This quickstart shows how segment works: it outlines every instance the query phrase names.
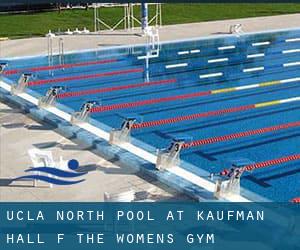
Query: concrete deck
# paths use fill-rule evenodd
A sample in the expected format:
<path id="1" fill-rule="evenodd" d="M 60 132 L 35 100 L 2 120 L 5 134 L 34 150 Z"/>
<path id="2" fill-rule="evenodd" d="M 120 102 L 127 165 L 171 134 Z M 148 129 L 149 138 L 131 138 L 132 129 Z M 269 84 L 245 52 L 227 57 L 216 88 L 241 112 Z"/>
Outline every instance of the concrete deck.
<path id="1" fill-rule="evenodd" d="M 188 200 L 186 196 L 177 193 L 149 178 L 143 179 L 131 170 L 119 167 L 117 162 L 108 162 L 82 146 L 59 135 L 48 125 L 35 122 L 17 109 L 0 103 L 0 200 L 5 201 L 103 201 L 103 192 L 116 193 L 132 189 L 137 193 L 137 199 L 170 200 Z M 75 157 L 84 169 L 89 171 L 85 182 L 76 185 L 64 187 L 56 186 L 52 189 L 43 187 L 33 188 L 31 182 L 24 182 L 10 183 L 9 179 L 24 174 L 24 170 L 31 165 L 27 150 L 33 147 L 52 150 L 56 157 L 63 156 L 67 161 Z M 246 32 L 299 27 L 300 21 L 300 14 L 220 21 L 200 23 L 166 26 L 160 29 L 160 36 L 162 41 L 169 40 L 189 38 L 227 33 L 231 24 L 241 23 Z M 107 31 L 99 35 L 79 36 L 65 36 L 65 51 L 83 49 L 90 49 L 100 47 L 139 43 L 143 43 L 146 39 L 137 34 L 120 31 L 111 32 Z M 46 38 L 33 38 L 29 39 L 13 40 L 1 42 L 1 57 L 7 57 L 46 54 L 47 45 Z M 56 46 L 53 51 L 58 51 Z"/>
<path id="2" fill-rule="evenodd" d="M 145 199 L 164 201 L 177 200 L 188 200 L 186 196 L 177 193 L 149 178 L 143 179 L 130 169 L 123 168 L 118 167 L 118 162 L 112 161 L 107 161 L 80 145 L 61 136 L 54 131 L 52 127 L 46 124 L 41 124 L 36 122 L 24 114 L 18 109 L 0 103 L 0 201 L 103 201 L 104 192 L 117 193 L 132 190 L 136 192 L 137 201 Z M 51 150 L 57 162 L 61 155 L 65 160 L 76 159 L 80 162 L 80 171 L 86 171 L 89 173 L 84 177 L 87 181 L 71 186 L 55 186 L 51 188 L 40 182 L 38 187 L 33 187 L 33 181 L 28 181 L 16 182 L 10 183 L 10 179 L 15 177 L 24 175 L 24 170 L 32 165 L 26 150 L 34 147 L 46 150 Z"/>
<path id="3" fill-rule="evenodd" d="M 230 20 L 197 23 L 176 25 L 163 26 L 160 30 L 160 37 L 161 41 L 180 39 L 193 38 L 202 36 L 227 34 L 229 30 L 230 25 L 239 23 L 243 25 L 243 30 L 246 32 L 262 31 L 272 29 L 279 29 L 300 27 L 300 14 L 292 14 L 288 15 L 283 15 L 268 17 L 249 18 Z M 131 31 L 115 31 L 104 31 L 100 34 L 90 35 L 64 36 L 63 35 L 65 51 L 84 49 L 91 49 L 110 46 L 117 46 L 127 44 L 145 43 L 145 37 L 142 37 L 139 30 Z M 43 37 L 36 38 L 11 40 L 0 42 L 0 57 L 26 56 L 33 55 L 46 54 L 47 50 L 47 38 Z M 57 40 L 53 42 L 54 53 L 58 51 L 58 43 L 58 38 L 54 38 Z"/>

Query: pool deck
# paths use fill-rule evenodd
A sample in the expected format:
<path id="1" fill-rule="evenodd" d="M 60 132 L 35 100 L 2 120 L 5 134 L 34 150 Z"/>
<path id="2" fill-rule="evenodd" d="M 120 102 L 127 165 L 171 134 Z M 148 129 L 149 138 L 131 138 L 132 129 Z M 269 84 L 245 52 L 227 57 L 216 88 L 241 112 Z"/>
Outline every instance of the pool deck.
<path id="1" fill-rule="evenodd" d="M 149 178 L 143 179 L 130 169 L 119 167 L 117 162 L 112 163 L 107 161 L 80 145 L 61 136 L 54 131 L 52 127 L 32 120 L 17 109 L 0 103 L 0 200 L 29 201 L 102 201 L 104 192 L 116 193 L 132 189 L 141 194 L 141 200 L 145 192 L 149 194 L 147 198 L 155 200 L 188 200 L 186 196 L 177 193 Z M 34 146 L 38 146 L 53 151 L 56 156 L 62 155 L 65 159 L 77 158 L 83 167 L 91 168 L 86 182 L 71 187 L 33 188 L 30 183 L 18 183 L 12 186 L 7 186 L 8 177 L 18 176 L 22 174 L 24 169 L 29 166 L 30 160 L 27 154 L 27 149 Z M 166 26 L 160 29 L 160 36 L 162 41 L 202 36 L 227 34 L 230 24 L 241 23 L 246 32 L 297 27 L 300 22 L 300 14 L 269 17 L 251 18 L 201 23 Z M 73 36 L 65 37 L 65 51 L 110 46 L 114 46 L 144 42 L 145 38 L 134 33 L 130 34 L 120 31 L 104 32 L 98 35 L 80 36 Z M 46 50 L 46 38 L 31 38 L 33 39 L 10 40 L 1 43 L 1 56 L 9 57 L 44 54 Z M 55 188 L 55 195 L 52 194 Z"/>
<path id="2" fill-rule="evenodd" d="M 161 41 L 165 41 L 172 40 L 192 38 L 203 36 L 228 34 L 230 25 L 235 24 L 242 24 L 244 32 L 249 32 L 262 31 L 272 29 L 282 29 L 299 27 L 300 23 L 300 14 L 293 14 L 289 15 L 283 15 L 268 17 L 249 18 L 230 20 L 207 22 L 176 25 L 163 26 L 159 32 Z M 145 37 L 142 37 L 139 30 L 127 31 L 104 31 L 100 34 L 91 35 L 59 36 L 64 38 L 64 43 L 65 51 L 84 49 L 92 49 L 110 46 L 117 46 L 129 44 L 134 44 L 145 43 Z M 46 54 L 47 52 L 47 38 L 43 37 L 38 37 L 36 38 L 10 40 L 1 42 L 0 47 L 0 57 L 5 57 L 24 56 Z M 55 39 L 57 40 L 53 42 L 53 49 L 54 53 L 58 51 L 58 38 Z"/>
<path id="3" fill-rule="evenodd" d="M 152 200 L 168 201 L 173 200 L 185 200 L 189 199 L 184 195 L 177 193 L 162 185 L 150 178 L 137 176 L 135 171 L 131 169 L 118 166 L 118 162 L 109 162 L 92 152 L 86 147 L 68 139 L 55 132 L 52 126 L 34 121 L 23 113 L 20 109 L 0 103 L 0 149 L 0 201 L 102 201 L 104 192 L 108 192 L 113 194 L 126 191 L 132 190 L 136 192 L 137 200 L 146 198 Z M 65 161 L 74 158 L 80 162 L 81 168 L 88 172 L 85 182 L 75 185 L 62 187 L 56 186 L 49 188 L 45 184 L 39 183 L 39 187 L 32 187 L 32 181 L 15 182 L 8 186 L 10 178 L 18 176 L 24 175 L 23 171 L 32 164 L 26 150 L 35 147 L 51 151 L 56 161 L 61 155 Z"/>

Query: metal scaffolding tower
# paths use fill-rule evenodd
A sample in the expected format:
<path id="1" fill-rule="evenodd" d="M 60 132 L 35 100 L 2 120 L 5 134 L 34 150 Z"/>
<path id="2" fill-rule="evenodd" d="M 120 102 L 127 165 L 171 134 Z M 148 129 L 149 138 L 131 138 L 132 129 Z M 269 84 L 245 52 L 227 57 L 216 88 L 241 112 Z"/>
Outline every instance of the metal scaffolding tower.
<path id="1" fill-rule="evenodd" d="M 145 11 L 144 6 L 151 5 L 155 5 L 155 14 L 152 16 L 147 18 L 147 24 L 152 25 L 158 27 L 162 27 L 162 8 L 160 3 L 146 4 L 129 3 L 123 4 L 117 4 L 97 3 L 93 3 L 94 13 L 94 32 L 98 32 L 102 30 L 114 30 L 123 27 L 124 30 L 128 30 L 137 28 L 144 27 L 142 18 L 145 17 L 145 13 L 149 11 L 148 10 L 139 16 L 135 15 L 134 8 L 136 6 L 141 6 L 141 9 Z M 123 15 L 115 24 L 111 25 L 107 23 L 101 15 L 101 11 L 105 8 L 112 8 L 114 7 L 123 7 Z"/>

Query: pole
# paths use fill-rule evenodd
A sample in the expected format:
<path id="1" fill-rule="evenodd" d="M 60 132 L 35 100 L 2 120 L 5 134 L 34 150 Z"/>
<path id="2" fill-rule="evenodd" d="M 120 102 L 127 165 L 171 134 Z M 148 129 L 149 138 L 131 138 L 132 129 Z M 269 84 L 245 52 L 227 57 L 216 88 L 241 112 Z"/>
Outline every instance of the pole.
<path id="1" fill-rule="evenodd" d="M 145 31 L 148 27 L 148 3 L 142 3 L 141 6 L 141 13 L 142 27 L 142 31 Z"/>

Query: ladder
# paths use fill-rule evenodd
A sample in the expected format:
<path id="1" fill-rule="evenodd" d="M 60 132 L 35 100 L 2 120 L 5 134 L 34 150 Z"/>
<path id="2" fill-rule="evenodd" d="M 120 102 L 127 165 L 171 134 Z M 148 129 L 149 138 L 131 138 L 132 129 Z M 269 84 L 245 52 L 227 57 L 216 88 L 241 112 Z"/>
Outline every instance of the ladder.
<path id="1" fill-rule="evenodd" d="M 49 70 L 49 75 L 53 75 L 53 71 L 52 68 L 54 65 L 53 45 L 53 39 L 55 36 L 50 31 L 47 35 L 47 54 Z M 64 42 L 63 38 L 59 38 L 58 43 L 58 56 L 60 66 L 65 64 L 64 53 Z M 63 69 L 64 71 L 64 68 Z"/>
<path id="2" fill-rule="evenodd" d="M 48 38 L 47 41 L 47 53 L 48 61 L 49 71 L 49 75 L 52 75 L 53 73 L 53 72 L 50 68 L 52 65 L 53 67 L 53 36 L 50 35 L 46 37 Z"/>
<path id="3" fill-rule="evenodd" d="M 64 42 L 63 38 L 59 38 L 58 44 L 59 54 L 59 63 L 60 65 L 64 65 Z M 64 68 L 63 69 L 64 71 Z"/>

